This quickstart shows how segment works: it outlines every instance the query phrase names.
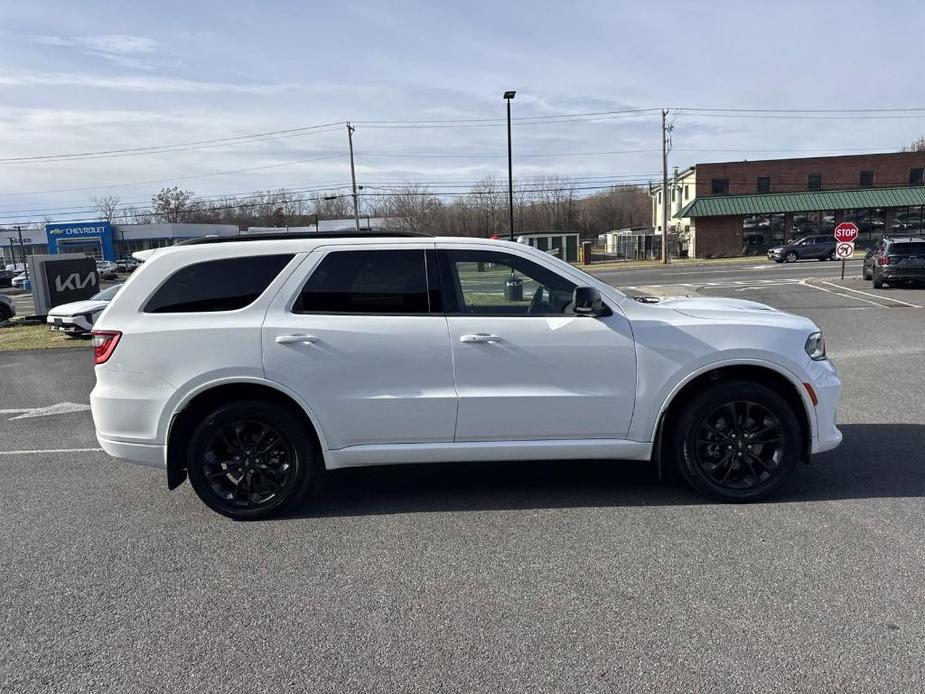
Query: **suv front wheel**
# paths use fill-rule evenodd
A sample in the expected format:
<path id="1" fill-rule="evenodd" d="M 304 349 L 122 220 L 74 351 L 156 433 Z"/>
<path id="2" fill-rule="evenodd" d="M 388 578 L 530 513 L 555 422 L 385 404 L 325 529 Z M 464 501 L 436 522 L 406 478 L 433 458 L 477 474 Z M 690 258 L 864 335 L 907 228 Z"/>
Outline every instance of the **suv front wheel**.
<path id="1" fill-rule="evenodd" d="M 685 404 L 674 420 L 672 446 L 681 475 L 694 489 L 714 499 L 741 502 L 758 500 L 778 492 L 787 482 L 799 462 L 801 447 L 801 428 L 790 405 L 774 391 L 760 384 L 742 381 L 718 383 L 709 387 Z"/>
<path id="2" fill-rule="evenodd" d="M 189 443 L 187 458 L 188 475 L 193 489 L 203 502 L 217 512 L 237 520 L 256 520 L 279 513 L 303 498 L 317 476 L 316 447 L 302 420 L 288 408 L 274 402 L 264 401 L 240 401 L 227 404 L 206 415 L 195 429 Z"/>

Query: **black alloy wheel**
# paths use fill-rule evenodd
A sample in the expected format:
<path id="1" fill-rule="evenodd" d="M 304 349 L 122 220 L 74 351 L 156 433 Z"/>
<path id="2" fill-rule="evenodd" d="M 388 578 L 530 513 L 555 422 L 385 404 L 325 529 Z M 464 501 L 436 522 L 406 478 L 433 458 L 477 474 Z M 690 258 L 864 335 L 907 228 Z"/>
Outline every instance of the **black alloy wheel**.
<path id="1" fill-rule="evenodd" d="M 215 511 L 237 520 L 254 520 L 276 514 L 302 497 L 315 477 L 313 442 L 305 431 L 305 426 L 290 410 L 275 403 L 254 401 L 229 404 L 208 415 L 195 430 L 191 439 L 187 462 L 190 481 L 199 498 Z"/>
<path id="2" fill-rule="evenodd" d="M 766 497 L 781 489 L 790 477 L 800 458 L 801 430 L 791 406 L 773 390 L 756 383 L 730 382 L 715 384 L 688 405 L 681 414 L 678 426 L 681 442 L 681 455 L 678 463 L 685 480 L 699 491 L 714 498 L 730 501 L 751 501 Z"/>
<path id="3" fill-rule="evenodd" d="M 786 254 L 785 258 L 785 262 L 790 263 L 794 263 L 798 260 L 797 252 L 791 251 Z"/>

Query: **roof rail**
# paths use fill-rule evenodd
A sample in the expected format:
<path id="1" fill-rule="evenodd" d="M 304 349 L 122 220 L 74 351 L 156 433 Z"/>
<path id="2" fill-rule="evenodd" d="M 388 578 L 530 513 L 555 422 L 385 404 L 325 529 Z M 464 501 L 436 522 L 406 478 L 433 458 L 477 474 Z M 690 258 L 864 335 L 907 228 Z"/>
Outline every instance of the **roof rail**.
<path id="1" fill-rule="evenodd" d="M 230 235 L 226 236 L 212 235 L 181 241 L 175 244 L 176 246 L 185 245 L 193 245 L 247 241 L 274 240 L 314 239 L 351 238 L 389 238 L 412 237 L 432 237 L 432 235 L 420 232 L 403 232 L 399 231 L 377 232 L 346 232 L 304 232 L 282 233 L 261 233 Z"/>

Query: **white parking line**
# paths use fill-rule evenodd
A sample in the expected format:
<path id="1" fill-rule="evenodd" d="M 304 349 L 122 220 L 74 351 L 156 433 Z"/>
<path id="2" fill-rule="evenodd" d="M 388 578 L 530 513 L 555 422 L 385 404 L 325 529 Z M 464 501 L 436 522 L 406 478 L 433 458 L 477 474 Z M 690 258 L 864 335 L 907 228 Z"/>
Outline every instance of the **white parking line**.
<path id="1" fill-rule="evenodd" d="M 819 281 L 826 285 L 868 296 L 883 300 L 892 301 L 913 308 L 922 308 L 922 307 L 914 304 L 886 296 L 874 294 L 838 285 L 822 280 Z"/>
<path id="2" fill-rule="evenodd" d="M 102 452 L 103 448 L 95 447 L 93 448 L 77 448 L 55 449 L 36 449 L 24 450 L 0 451 L 0 456 L 28 455 L 33 454 L 51 454 L 70 453 L 93 452 Z"/>
<path id="3" fill-rule="evenodd" d="M 828 293 L 848 299 L 864 302 L 880 308 L 886 308 L 881 304 L 870 300 L 843 294 L 843 293 L 834 291 L 812 284 L 810 284 L 805 280 L 801 282 L 804 286 Z"/>

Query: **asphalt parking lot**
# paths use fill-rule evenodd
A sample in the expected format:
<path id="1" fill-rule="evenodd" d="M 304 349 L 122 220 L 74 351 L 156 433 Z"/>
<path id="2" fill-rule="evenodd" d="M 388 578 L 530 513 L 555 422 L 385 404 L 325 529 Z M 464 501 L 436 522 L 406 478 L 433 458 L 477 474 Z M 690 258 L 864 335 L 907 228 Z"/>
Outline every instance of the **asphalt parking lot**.
<path id="1" fill-rule="evenodd" d="M 751 299 L 808 316 L 821 326 L 845 384 L 840 415 L 844 444 L 801 468 L 785 494 L 771 502 L 742 506 L 709 504 L 676 483 L 659 482 L 648 466 L 632 463 L 518 463 L 377 468 L 333 473 L 321 502 L 290 517 L 261 523 L 234 523 L 205 509 L 187 485 L 168 493 L 162 473 L 113 461 L 98 450 L 86 405 L 94 376 L 86 350 L 0 353 L 0 579 L 0 692 L 138 691 L 367 692 L 504 691 L 900 692 L 925 689 L 925 367 L 925 289 L 872 290 L 854 262 L 842 282 L 834 262 L 773 266 L 756 261 L 755 266 L 620 269 L 601 276 L 636 294 L 728 296 Z"/>

